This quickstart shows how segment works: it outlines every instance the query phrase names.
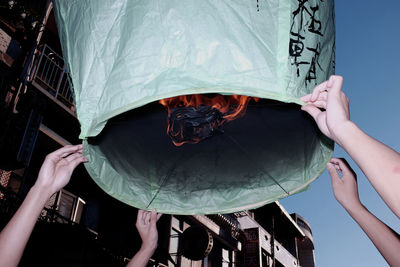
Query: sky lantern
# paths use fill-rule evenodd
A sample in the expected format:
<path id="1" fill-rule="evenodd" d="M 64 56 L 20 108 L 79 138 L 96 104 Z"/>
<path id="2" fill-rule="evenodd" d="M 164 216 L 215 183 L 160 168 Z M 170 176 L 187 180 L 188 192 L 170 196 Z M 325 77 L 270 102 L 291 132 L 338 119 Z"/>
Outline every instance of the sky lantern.
<path id="1" fill-rule="evenodd" d="M 123 202 L 141 209 L 156 209 L 161 213 L 191 214 L 229 213 L 258 207 L 306 189 L 323 171 L 332 154 L 333 143 L 320 132 L 311 118 L 300 110 L 300 97 L 311 92 L 315 86 L 334 73 L 335 55 L 334 9 L 333 0 L 209 1 L 131 1 L 84 1 L 54 0 L 55 11 L 63 53 L 73 84 L 76 113 L 80 123 L 85 155 L 90 161 L 84 165 L 92 178 L 104 191 Z"/>

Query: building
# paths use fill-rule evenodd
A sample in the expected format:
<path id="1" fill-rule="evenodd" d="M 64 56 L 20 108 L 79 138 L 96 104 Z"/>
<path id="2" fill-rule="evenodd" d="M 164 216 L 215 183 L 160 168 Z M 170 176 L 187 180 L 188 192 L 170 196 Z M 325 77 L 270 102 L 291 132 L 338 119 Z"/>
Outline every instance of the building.
<path id="1" fill-rule="evenodd" d="M 46 0 L 36 1 L 3 1 L 0 10 L 0 115 L 1 120 L 0 137 L 0 229 L 7 223 L 34 182 L 45 155 L 63 145 L 78 143 L 79 123 L 76 118 L 71 91 L 72 87 L 63 59 L 51 2 Z M 279 203 L 275 202 L 258 209 L 231 214 L 184 216 L 163 215 L 158 224 L 159 232 L 159 246 L 149 265 L 162 266 L 315 266 L 313 241 L 311 229 L 307 222 L 297 214 L 289 215 Z M 97 187 L 81 165 L 75 172 L 69 185 L 51 198 L 42 213 L 26 249 L 21 265 L 59 266 L 124 266 L 140 247 L 140 239 L 134 227 L 136 210 L 110 197 Z"/>

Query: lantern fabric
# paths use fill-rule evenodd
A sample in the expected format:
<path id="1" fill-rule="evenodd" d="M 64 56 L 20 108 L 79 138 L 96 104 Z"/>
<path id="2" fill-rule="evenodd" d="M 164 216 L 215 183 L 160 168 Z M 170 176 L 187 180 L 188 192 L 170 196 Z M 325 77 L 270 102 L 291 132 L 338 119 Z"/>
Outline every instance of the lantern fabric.
<path id="1" fill-rule="evenodd" d="M 119 200 L 141 209 L 155 209 L 164 213 L 187 214 L 226 213 L 257 207 L 303 190 L 321 174 L 332 154 L 333 143 L 320 134 L 313 123 L 307 122 L 300 110 L 300 97 L 311 92 L 315 85 L 327 79 L 334 71 L 334 15 L 333 0 L 214 1 L 168 1 L 54 0 L 55 12 L 64 58 L 73 83 L 76 112 L 80 123 L 85 155 L 89 160 L 85 165 L 90 175 L 102 189 Z M 261 154 L 266 160 L 258 162 L 259 170 L 250 175 L 240 170 L 224 171 L 232 162 L 211 167 L 203 148 L 190 145 L 158 151 L 150 148 L 142 149 L 141 136 L 149 136 L 151 127 L 140 135 L 135 123 L 126 134 L 118 126 L 122 114 L 149 107 L 156 109 L 154 101 L 174 96 L 215 93 L 226 95 L 244 95 L 282 103 L 285 109 L 266 108 L 276 116 L 291 116 L 295 119 L 287 120 L 275 116 L 277 126 L 270 138 L 281 139 L 274 145 L 273 140 L 266 141 L 273 148 L 271 154 L 265 146 Z M 119 148 L 113 148 L 112 133 L 102 135 L 107 123 L 118 128 L 118 138 L 127 142 L 125 146 L 120 142 Z M 286 138 L 295 138 L 285 142 L 297 147 L 292 154 L 284 144 Z M 163 155 L 174 159 L 167 162 L 157 156 Z M 211 141 L 210 149 L 218 146 L 218 141 Z M 232 131 L 240 132 L 240 126 L 232 126 Z M 257 117 L 258 111 L 249 109 L 250 113 Z M 226 154 L 233 153 L 226 144 Z M 283 120 L 292 125 L 282 127 Z M 148 115 L 150 122 L 159 120 Z M 296 125 L 296 118 L 305 122 Z M 280 146 L 286 147 L 280 156 Z M 298 131 L 292 136 L 287 131 Z M 99 140 L 105 140 L 103 145 L 98 144 Z"/>

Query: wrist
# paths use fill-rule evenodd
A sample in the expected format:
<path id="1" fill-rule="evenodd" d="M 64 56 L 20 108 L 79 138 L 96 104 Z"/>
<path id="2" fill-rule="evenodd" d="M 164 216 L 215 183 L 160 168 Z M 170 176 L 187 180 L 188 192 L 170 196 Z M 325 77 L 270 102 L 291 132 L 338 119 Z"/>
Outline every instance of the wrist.
<path id="1" fill-rule="evenodd" d="M 38 198 L 44 201 L 47 201 L 54 193 L 49 187 L 43 186 L 42 186 L 35 184 L 30 190 L 31 193 L 37 195 Z"/>
<path id="2" fill-rule="evenodd" d="M 343 148 L 344 148 L 346 141 L 354 130 L 358 128 L 356 124 L 349 120 L 346 121 L 332 128 L 331 131 L 334 140 L 337 144 Z"/>
<path id="3" fill-rule="evenodd" d="M 157 247 L 157 244 L 147 244 L 143 243 L 140 249 L 140 250 L 146 253 L 151 254 L 150 257 L 153 254 Z"/>
<path id="4" fill-rule="evenodd" d="M 353 214 L 365 208 L 362 203 L 358 200 L 356 200 L 349 203 L 340 203 L 343 207 L 349 214 Z"/>

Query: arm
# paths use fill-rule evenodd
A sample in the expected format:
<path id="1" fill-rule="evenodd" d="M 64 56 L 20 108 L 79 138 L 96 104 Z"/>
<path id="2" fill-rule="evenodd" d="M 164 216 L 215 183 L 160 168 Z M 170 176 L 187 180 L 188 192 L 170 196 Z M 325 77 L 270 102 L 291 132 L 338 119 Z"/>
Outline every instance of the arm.
<path id="1" fill-rule="evenodd" d="M 87 161 L 82 155 L 82 145 L 76 146 L 66 146 L 48 155 L 45 160 L 40 170 L 36 183 L 30 190 L 22 204 L 10 221 L 5 227 L 0 234 L 0 266 L 17 266 L 23 253 L 25 247 L 39 215 L 50 196 L 57 192 L 69 182 L 72 172 L 79 163 Z"/>
<path id="2" fill-rule="evenodd" d="M 158 234 L 156 226 L 156 223 L 162 214 L 157 214 L 156 210 L 148 211 L 138 210 L 136 226 L 142 240 L 142 244 L 140 249 L 135 255 L 126 267 L 145 267 L 150 259 L 154 252 L 157 247 L 158 238 Z"/>
<path id="3" fill-rule="evenodd" d="M 317 86 L 312 93 L 301 98 L 307 104 L 301 108 L 307 112 L 314 118 L 322 132 L 342 147 L 354 160 L 364 173 L 372 185 L 391 210 L 400 218 L 400 194 L 398 194 L 400 187 L 400 154 L 366 134 L 355 125 L 349 118 L 349 102 L 347 98 L 341 90 L 343 79 L 339 76 L 332 76 L 329 80 Z"/>
<path id="4" fill-rule="evenodd" d="M 352 169 L 350 168 L 345 160 L 332 158 L 331 163 L 328 163 L 328 170 L 331 176 L 332 184 L 335 197 L 338 201 L 346 210 L 353 219 L 355 220 L 370 239 L 390 266 L 400 266 L 400 241 L 399 235 L 377 218 L 364 207 L 359 200 L 356 177 Z M 342 178 L 339 178 L 338 171 L 342 173 Z"/>

